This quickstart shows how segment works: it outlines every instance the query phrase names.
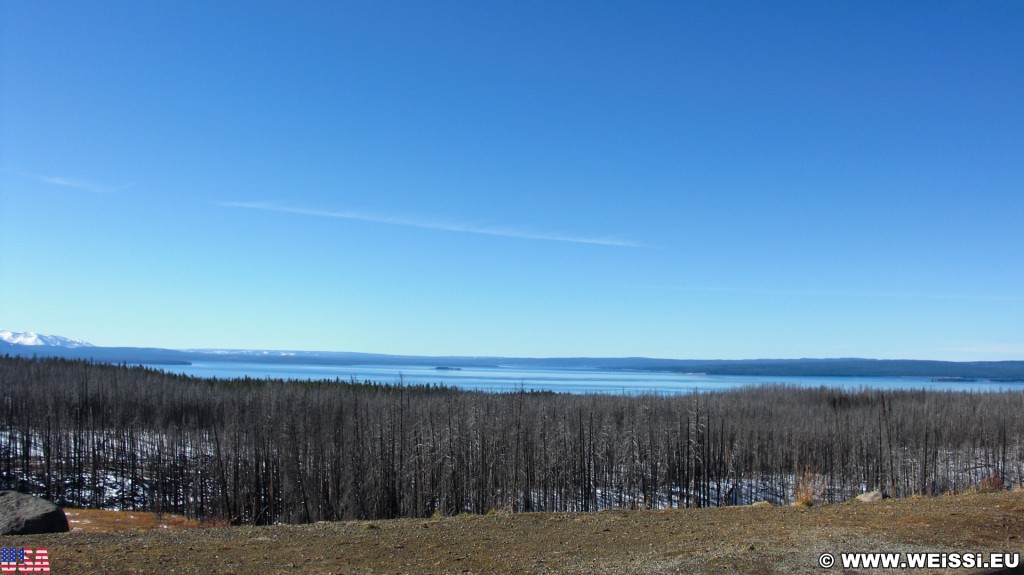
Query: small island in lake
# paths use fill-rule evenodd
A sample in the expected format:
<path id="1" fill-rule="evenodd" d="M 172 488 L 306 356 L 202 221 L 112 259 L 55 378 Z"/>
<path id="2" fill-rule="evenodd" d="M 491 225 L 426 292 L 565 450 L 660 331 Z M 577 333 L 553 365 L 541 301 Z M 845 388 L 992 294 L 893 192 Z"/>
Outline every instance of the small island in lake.
<path id="1" fill-rule="evenodd" d="M 459 367 L 438 366 L 433 369 L 437 370 L 456 371 L 460 371 L 463 369 Z"/>

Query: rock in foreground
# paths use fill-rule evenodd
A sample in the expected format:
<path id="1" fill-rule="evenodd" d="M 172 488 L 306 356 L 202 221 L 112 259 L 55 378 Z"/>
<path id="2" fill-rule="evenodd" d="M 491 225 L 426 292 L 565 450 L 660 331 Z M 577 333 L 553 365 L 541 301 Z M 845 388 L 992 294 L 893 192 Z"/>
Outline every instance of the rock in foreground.
<path id="1" fill-rule="evenodd" d="M 69 531 L 69 523 L 63 510 L 56 505 L 46 500 L 12 491 L 0 491 L 0 535 L 22 535 L 65 532 Z"/>
<path id="2" fill-rule="evenodd" d="M 873 503 L 881 501 L 884 497 L 880 491 L 875 490 L 861 494 L 856 496 L 856 500 L 861 502 L 868 503 Z"/>

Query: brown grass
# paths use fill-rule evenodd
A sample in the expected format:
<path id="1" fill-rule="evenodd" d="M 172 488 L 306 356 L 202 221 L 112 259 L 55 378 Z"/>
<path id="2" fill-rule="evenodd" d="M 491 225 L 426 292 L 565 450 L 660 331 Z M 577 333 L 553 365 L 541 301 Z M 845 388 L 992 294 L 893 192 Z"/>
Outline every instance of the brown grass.
<path id="1" fill-rule="evenodd" d="M 650 511 L 616 511 L 584 514 L 538 513 L 323 523 L 311 525 L 199 529 L 162 527 L 169 516 L 144 522 L 137 517 L 131 524 L 157 526 L 146 530 L 72 533 L 10 538 L 4 546 L 48 547 L 55 575 L 206 575 L 210 573 L 241 575 L 342 575 L 405 574 L 409 575 L 539 573 L 575 575 L 757 573 L 778 575 L 840 573 L 842 569 L 822 570 L 817 563 L 820 553 L 861 552 L 985 551 L 1024 552 L 1024 495 L 1005 490 L 996 493 L 886 500 L 870 505 L 850 503 L 809 507 L 769 506 Z M 892 570 L 885 573 L 967 573 L 963 570 Z M 110 521 L 120 529 L 124 521 Z"/>
<path id="2" fill-rule="evenodd" d="M 143 512 L 98 510 L 68 508 L 64 510 L 68 518 L 72 532 L 103 532 L 133 530 L 173 529 L 187 529 L 208 526 L 220 526 L 213 523 L 202 524 L 197 521 L 189 519 L 179 515 Z"/>

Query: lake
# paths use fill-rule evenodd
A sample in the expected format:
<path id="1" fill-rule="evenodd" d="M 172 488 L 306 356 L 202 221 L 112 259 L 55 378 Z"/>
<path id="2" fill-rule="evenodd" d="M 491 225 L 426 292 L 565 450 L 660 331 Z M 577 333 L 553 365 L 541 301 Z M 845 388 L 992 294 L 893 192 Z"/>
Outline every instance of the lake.
<path id="1" fill-rule="evenodd" d="M 442 384 L 462 389 L 495 392 L 526 391 L 549 391 L 567 393 L 652 394 L 676 394 L 697 391 L 720 391 L 765 384 L 778 384 L 805 387 L 823 386 L 847 389 L 917 389 L 963 391 L 1024 391 L 1024 383 L 991 382 L 984 379 L 973 381 L 934 381 L 927 377 L 866 377 L 744 376 L 689 374 L 651 371 L 635 371 L 580 368 L 470 367 L 459 369 L 437 369 L 433 366 L 274 364 L 211 361 L 182 365 L 157 366 L 165 371 L 200 377 L 313 380 L 334 379 L 363 381 L 368 380 L 381 383 Z"/>

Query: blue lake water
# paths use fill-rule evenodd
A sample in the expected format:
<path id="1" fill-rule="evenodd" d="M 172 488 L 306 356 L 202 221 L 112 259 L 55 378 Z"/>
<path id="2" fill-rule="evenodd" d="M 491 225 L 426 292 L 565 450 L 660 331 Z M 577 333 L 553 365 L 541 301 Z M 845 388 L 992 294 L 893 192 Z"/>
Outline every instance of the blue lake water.
<path id="1" fill-rule="evenodd" d="M 572 393 L 676 394 L 697 391 L 719 391 L 766 384 L 779 384 L 806 387 L 824 386 L 848 389 L 919 389 L 961 391 L 1024 391 L 1024 383 L 991 382 L 984 379 L 973 381 L 934 381 L 926 377 L 832 377 L 788 376 L 739 376 L 688 374 L 648 371 L 631 371 L 577 368 L 469 367 L 458 370 L 439 370 L 432 366 L 275 364 L 227 362 L 196 362 L 191 365 L 158 367 L 169 372 L 201 377 L 234 378 L 242 377 L 305 380 L 368 380 L 381 383 L 442 384 L 459 388 L 495 392 L 507 392 L 520 390 Z"/>

